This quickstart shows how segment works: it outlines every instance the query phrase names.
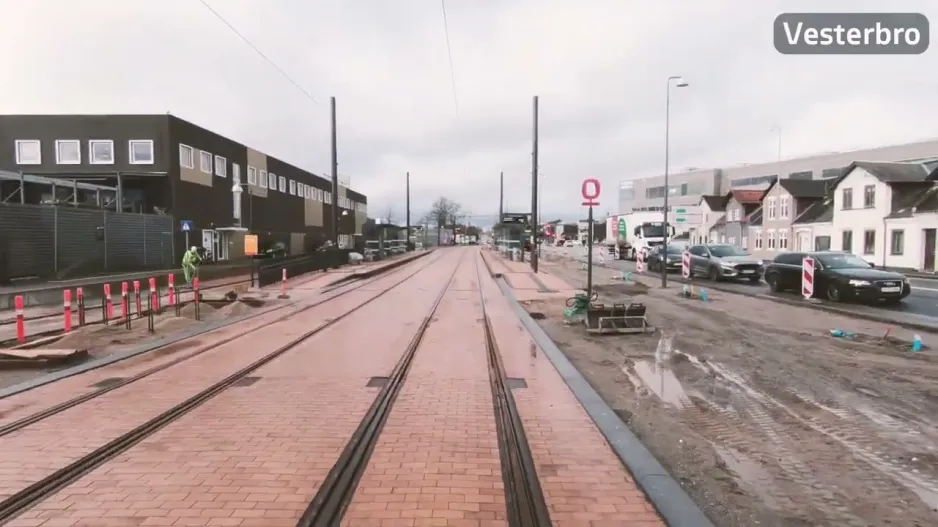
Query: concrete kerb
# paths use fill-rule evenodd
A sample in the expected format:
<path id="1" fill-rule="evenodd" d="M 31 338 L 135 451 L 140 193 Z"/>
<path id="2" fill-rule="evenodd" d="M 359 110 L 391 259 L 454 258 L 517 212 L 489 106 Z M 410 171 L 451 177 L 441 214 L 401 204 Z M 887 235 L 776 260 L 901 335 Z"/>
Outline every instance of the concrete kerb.
<path id="1" fill-rule="evenodd" d="M 669 527 L 713 527 L 713 524 L 679 484 L 600 396 L 551 339 L 525 310 L 503 278 L 498 278 L 497 282 L 503 294 L 510 300 L 510 304 L 523 324 L 543 351 L 574 394 L 665 522 Z"/>
<path id="2" fill-rule="evenodd" d="M 175 343 L 252 319 L 274 311 L 270 309 L 255 313 L 248 313 L 242 316 L 214 321 L 200 327 L 191 328 L 169 334 L 152 342 L 110 355 L 44 375 L 40 377 L 0 389 L 0 399 L 8 397 L 34 389 L 57 381 L 66 378 L 84 373 L 144 354 Z M 398 268 L 419 258 L 418 257 L 376 269 L 372 276 Z M 286 308 L 297 304 L 300 300 L 295 300 L 277 307 Z"/>

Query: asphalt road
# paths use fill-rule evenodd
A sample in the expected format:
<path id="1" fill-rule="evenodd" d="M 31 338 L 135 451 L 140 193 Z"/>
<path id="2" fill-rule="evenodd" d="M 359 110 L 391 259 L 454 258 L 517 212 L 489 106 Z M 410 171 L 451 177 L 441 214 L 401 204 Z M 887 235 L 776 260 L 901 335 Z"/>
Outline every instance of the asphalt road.
<path id="1" fill-rule="evenodd" d="M 882 305 L 872 306 L 852 306 L 848 304 L 839 304 L 839 306 L 852 309 L 866 309 L 885 310 L 923 317 L 933 317 L 938 318 L 938 279 L 908 278 L 913 292 L 899 304 L 891 306 Z M 727 289 L 749 295 L 774 295 L 765 283 L 733 282 L 720 282 L 721 289 Z M 635 272 L 635 266 L 634 262 L 619 260 L 606 259 L 604 265 L 627 272 Z M 556 255 L 566 255 L 586 262 L 586 256 L 571 249 L 564 253 L 562 248 L 550 248 L 549 252 Z M 682 281 L 682 277 L 677 273 L 669 273 L 669 280 Z M 796 297 L 796 293 L 782 293 L 778 296 L 785 296 Z M 704 284 L 706 280 L 694 282 Z M 593 259 L 596 264 L 598 259 Z"/>

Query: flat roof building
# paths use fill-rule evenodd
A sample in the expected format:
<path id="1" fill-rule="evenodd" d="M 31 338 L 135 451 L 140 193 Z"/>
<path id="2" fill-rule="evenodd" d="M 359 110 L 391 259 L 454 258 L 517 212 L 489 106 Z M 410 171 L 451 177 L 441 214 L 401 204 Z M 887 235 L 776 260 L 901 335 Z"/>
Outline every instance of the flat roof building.
<path id="1" fill-rule="evenodd" d="M 827 153 L 767 163 L 746 164 L 724 168 L 706 169 L 695 169 L 669 174 L 669 184 L 668 195 L 670 208 L 697 205 L 703 195 L 723 195 L 732 190 L 749 189 L 766 189 L 776 178 L 807 179 L 824 179 L 838 177 L 843 169 L 855 161 L 910 162 L 926 163 L 932 169 L 938 166 L 938 139 L 926 141 L 846 152 Z M 620 182 L 619 195 L 619 213 L 638 211 L 654 211 L 663 209 L 665 192 L 663 175 Z"/>

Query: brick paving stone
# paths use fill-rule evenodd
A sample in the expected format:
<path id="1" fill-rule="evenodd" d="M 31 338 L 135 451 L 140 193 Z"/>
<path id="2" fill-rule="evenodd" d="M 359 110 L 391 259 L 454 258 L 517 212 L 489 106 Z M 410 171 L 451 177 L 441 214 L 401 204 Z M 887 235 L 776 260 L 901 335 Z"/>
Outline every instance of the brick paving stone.
<path id="1" fill-rule="evenodd" d="M 547 357 L 539 350 L 492 279 L 484 275 L 482 285 L 486 298 L 486 306 L 507 376 L 526 379 L 527 388 L 512 390 L 515 399 L 554 525 L 564 527 L 603 525 L 628 527 L 664 525 L 649 502 Z"/>
<path id="2" fill-rule="evenodd" d="M 365 386 L 371 376 L 388 376 L 448 275 L 456 260 L 450 256 L 447 261 L 435 266 L 265 366 L 252 375 L 261 378 L 251 386 L 232 387 L 6 525 L 13 527 L 63 525 L 101 527 L 109 525 L 236 525 L 242 527 L 293 527 L 379 391 Z M 300 319 L 289 328 L 309 328 L 311 323 Z"/>
<path id="3" fill-rule="evenodd" d="M 504 496 L 491 394 L 489 383 L 474 258 L 466 257 L 460 267 L 452 287 L 446 295 L 416 354 L 412 369 L 393 408 L 343 522 L 348 527 L 389 526 L 507 526 Z M 476 249 L 456 249 L 463 255 Z"/>
<path id="4" fill-rule="evenodd" d="M 249 330 L 265 327 L 289 312 L 320 302 L 325 298 L 337 296 L 344 288 L 321 295 L 303 290 L 304 280 L 294 285 L 301 291 L 291 291 L 292 299 L 298 302 L 296 306 L 275 311 L 177 343 L 122 361 L 75 376 L 67 378 L 0 400 L 0 426 L 20 419 L 32 413 L 61 403 L 94 390 L 93 385 L 103 380 L 118 377 L 131 377 L 141 372 L 176 359 L 183 355 L 191 355 L 211 346 L 213 342 L 217 342 Z M 359 291 L 384 289 L 401 279 L 404 275 L 392 273 L 378 279 Z M 207 352 L 210 353 L 227 353 L 228 346 Z"/>
<path id="5" fill-rule="evenodd" d="M 5 498 L 27 485 L 51 473 L 201 391 L 213 383 L 248 365 L 277 347 L 287 343 L 313 328 L 362 303 L 375 293 L 357 290 L 311 309 L 284 323 L 261 329 L 207 353 L 53 416 L 0 439 L 0 499 Z"/>

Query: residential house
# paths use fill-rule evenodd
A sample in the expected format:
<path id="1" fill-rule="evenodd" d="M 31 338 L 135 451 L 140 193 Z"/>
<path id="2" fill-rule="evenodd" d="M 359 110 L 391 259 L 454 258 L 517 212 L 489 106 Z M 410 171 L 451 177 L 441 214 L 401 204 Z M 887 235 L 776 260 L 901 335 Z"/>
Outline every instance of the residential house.
<path id="1" fill-rule="evenodd" d="M 725 218 L 725 223 L 722 236 L 726 243 L 737 245 L 743 245 L 743 239 L 748 237 L 748 226 L 749 216 L 761 206 L 762 190 L 733 190 L 726 195 Z"/>
<path id="2" fill-rule="evenodd" d="M 796 246 L 795 250 L 806 251 L 826 251 L 831 249 L 833 228 L 834 205 L 832 196 L 828 198 L 814 202 L 798 215 L 792 224 L 792 231 Z"/>
<path id="3" fill-rule="evenodd" d="M 938 217 L 927 209 L 933 206 L 931 201 L 938 169 L 930 173 L 924 164 L 912 163 L 853 162 L 830 188 L 833 195 L 833 232 L 832 249 L 853 253 L 879 266 L 919 269 L 934 269 L 935 256 L 935 233 L 938 226 Z"/>
<path id="4" fill-rule="evenodd" d="M 700 222 L 695 228 L 691 236 L 692 243 L 711 243 L 717 241 L 719 234 L 715 228 L 720 221 L 724 218 L 726 211 L 727 196 L 721 195 L 705 195 L 700 198 L 698 205 L 700 213 Z"/>
<path id="5" fill-rule="evenodd" d="M 763 257 L 764 248 L 763 243 L 762 229 L 764 213 L 764 208 L 761 206 L 749 215 L 748 228 L 748 236 L 742 238 L 742 248 L 748 250 L 753 254 L 757 256 Z"/>
<path id="6" fill-rule="evenodd" d="M 789 179 L 779 179 L 772 183 L 762 196 L 761 226 L 757 229 L 750 229 L 750 247 L 771 259 L 771 253 L 776 251 L 799 250 L 809 250 L 813 246 L 811 238 L 794 238 L 792 232 L 792 224 L 802 213 L 813 205 L 824 200 L 826 192 L 827 182 L 823 180 Z"/>

